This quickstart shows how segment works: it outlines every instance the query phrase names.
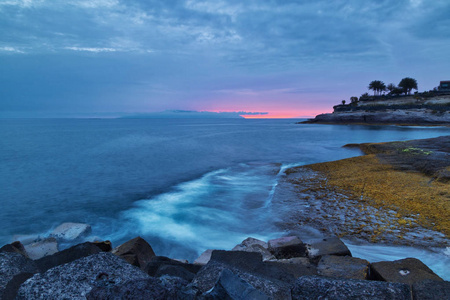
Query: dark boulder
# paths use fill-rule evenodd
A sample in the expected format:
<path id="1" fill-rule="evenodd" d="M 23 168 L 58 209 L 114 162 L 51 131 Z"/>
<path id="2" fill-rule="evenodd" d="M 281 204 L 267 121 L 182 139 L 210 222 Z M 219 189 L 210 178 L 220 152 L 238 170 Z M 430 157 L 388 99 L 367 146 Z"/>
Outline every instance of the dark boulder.
<path id="1" fill-rule="evenodd" d="M 438 281 L 444 281 L 424 264 L 419 260 L 415 258 L 407 258 L 402 260 L 390 261 L 385 261 L 374 263 L 370 265 L 371 274 L 375 280 L 379 280 L 391 282 L 396 282 L 410 284 L 410 285 L 428 279 Z"/>
<path id="2" fill-rule="evenodd" d="M 71 262 L 78 259 L 95 254 L 102 252 L 101 248 L 100 248 L 94 243 L 87 242 L 85 243 L 79 244 L 72 247 L 56 253 L 52 255 L 43 257 L 43 258 L 36 260 L 36 263 L 40 271 L 40 272 L 44 272 L 56 266 Z"/>
<path id="3" fill-rule="evenodd" d="M 150 261 L 145 267 L 144 270 L 148 275 L 153 276 L 157 276 L 158 271 L 161 267 L 166 266 L 174 266 L 178 267 L 183 268 L 189 272 L 195 274 L 200 270 L 202 266 L 193 264 L 185 263 L 171 259 L 167 257 L 161 256 L 154 256 Z"/>
<path id="4" fill-rule="evenodd" d="M 286 259 L 294 257 L 303 257 L 307 256 L 307 252 L 306 245 L 296 236 L 290 236 L 288 237 L 284 237 L 276 239 L 273 239 L 268 242 L 268 250 L 278 259 Z"/>
<path id="5" fill-rule="evenodd" d="M 446 299 L 450 298 L 450 282 L 446 281 L 425 280 L 423 281 L 417 282 L 412 285 L 413 297 L 414 300 L 427 300 L 442 299 Z"/>
<path id="6" fill-rule="evenodd" d="M 195 293 L 189 293 L 186 289 L 187 282 L 180 279 L 168 278 L 149 278 L 143 279 L 126 281 L 121 283 L 107 286 L 96 286 L 88 293 L 86 297 L 88 300 L 113 299 L 150 299 L 154 300 L 177 299 L 194 299 Z"/>
<path id="7" fill-rule="evenodd" d="M 368 275 L 369 267 L 369 262 L 365 260 L 357 258 L 346 256 L 336 256 L 326 255 L 328 256 L 323 256 L 319 262 L 317 270 L 319 275 L 324 276 L 340 278 L 357 279 L 363 280 L 367 279 Z"/>
<path id="8" fill-rule="evenodd" d="M 343 279 L 338 279 L 315 276 L 305 276 L 296 280 L 295 284 L 293 284 L 291 292 L 293 300 L 308 299 L 357 299 L 378 300 L 393 299 L 400 300 L 404 299 L 407 300 L 411 299 L 411 292 L 409 286 L 404 284 L 381 282 L 365 280 Z"/>
<path id="9" fill-rule="evenodd" d="M 350 251 L 344 243 L 337 237 L 328 237 L 312 242 L 309 247 L 308 252 L 309 257 L 315 259 L 321 259 L 319 258 L 326 255 L 345 256 L 352 256 Z"/>
<path id="10" fill-rule="evenodd" d="M 288 283 L 277 280 L 270 280 L 262 276 L 251 274 L 240 269 L 226 265 L 226 264 L 211 260 L 208 264 L 203 267 L 196 275 L 191 285 L 199 290 L 200 292 L 205 293 L 213 288 L 216 284 L 223 270 L 229 269 L 234 273 L 258 290 L 267 295 L 273 299 L 290 299 L 290 287 Z"/>
<path id="11" fill-rule="evenodd" d="M 253 252 L 231 251 L 216 250 L 212 252 L 211 261 L 217 261 L 225 264 L 233 269 L 238 269 L 248 273 L 263 277 L 272 280 L 277 280 L 285 282 L 292 282 L 295 278 L 306 275 L 315 275 L 318 273 L 313 265 L 293 264 L 288 264 L 275 261 L 269 261 L 263 262 L 262 257 L 260 253 Z"/>
<path id="12" fill-rule="evenodd" d="M 18 241 L 13 242 L 13 243 L 5 245 L 4 246 L 0 248 L 0 252 L 13 252 L 18 253 L 27 257 L 28 257 L 25 250 L 24 245 L 19 241 Z"/>
<path id="13" fill-rule="evenodd" d="M 204 295 L 207 300 L 233 299 L 234 300 L 266 300 L 270 299 L 267 295 L 260 291 L 256 289 L 251 285 L 247 282 L 232 272 L 228 269 L 224 269 L 221 273 L 218 280 L 215 285 L 213 289 L 209 291 Z"/>
<path id="14" fill-rule="evenodd" d="M 121 245 L 114 249 L 113 249 L 112 253 L 124 259 L 131 264 L 140 268 L 144 269 L 146 266 L 155 255 L 155 254 L 152 248 L 145 240 L 140 237 L 135 238 L 130 240 Z"/>
<path id="15" fill-rule="evenodd" d="M 233 248 L 232 251 L 237 251 L 252 252 L 256 252 L 261 253 L 263 260 L 271 260 L 275 259 L 275 256 L 265 247 L 258 243 L 253 243 L 255 244 L 246 245 L 245 247 L 238 245 Z"/>
<path id="16" fill-rule="evenodd" d="M 34 274 L 38 272 L 38 269 L 34 261 L 18 253 L 4 251 L 6 252 L 0 252 L 0 299 L 14 299 L 19 288 L 21 284 Z"/>
<path id="17" fill-rule="evenodd" d="M 100 248 L 100 250 L 104 252 L 108 252 L 112 251 L 112 243 L 108 240 L 106 241 L 95 241 L 91 242 L 91 243 L 99 248 Z"/>
<path id="18" fill-rule="evenodd" d="M 50 269 L 44 273 L 36 274 L 20 286 L 17 299 L 75 299 L 84 298 L 91 289 L 98 286 L 111 286 L 122 283 L 129 280 L 133 281 L 143 279 L 148 279 L 149 276 L 137 268 L 129 264 L 111 253 L 102 252 L 97 254 L 91 255 Z"/>

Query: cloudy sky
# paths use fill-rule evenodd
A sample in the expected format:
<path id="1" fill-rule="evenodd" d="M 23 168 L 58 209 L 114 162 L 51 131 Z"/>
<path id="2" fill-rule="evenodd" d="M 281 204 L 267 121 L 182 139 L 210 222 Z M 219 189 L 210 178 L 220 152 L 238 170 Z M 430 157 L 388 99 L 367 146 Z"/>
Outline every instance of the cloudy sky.
<path id="1" fill-rule="evenodd" d="M 450 80 L 450 0 L 296 0 L 217 0 L 213 1 L 187 0 L 0 0 L 0 116 L 112 116 L 124 113 L 141 113 L 173 110 L 269 112 L 264 117 L 310 116 L 332 110 L 332 106 L 351 96 L 358 96 L 365 92 L 370 81 L 377 80 L 396 84 L 405 76 L 416 78 L 421 91 L 432 89 L 442 80 Z"/>

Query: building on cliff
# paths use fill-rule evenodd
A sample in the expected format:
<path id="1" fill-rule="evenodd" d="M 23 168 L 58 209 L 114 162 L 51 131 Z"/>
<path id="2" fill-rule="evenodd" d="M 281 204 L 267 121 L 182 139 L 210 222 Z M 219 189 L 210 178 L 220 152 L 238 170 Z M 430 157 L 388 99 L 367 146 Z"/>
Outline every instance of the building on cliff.
<path id="1" fill-rule="evenodd" d="M 440 86 L 439 84 L 438 90 L 442 92 L 450 92 L 450 81 L 440 81 Z"/>

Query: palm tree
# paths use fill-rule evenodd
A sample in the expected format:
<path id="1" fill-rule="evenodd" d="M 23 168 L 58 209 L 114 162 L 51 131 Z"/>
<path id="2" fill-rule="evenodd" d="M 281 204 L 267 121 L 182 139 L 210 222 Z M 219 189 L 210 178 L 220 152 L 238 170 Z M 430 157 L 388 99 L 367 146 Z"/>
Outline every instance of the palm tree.
<path id="1" fill-rule="evenodd" d="M 406 94 L 410 94 L 411 90 L 413 89 L 417 90 L 418 88 L 417 82 L 416 80 L 412 78 L 407 77 L 402 79 L 398 86 L 403 89 L 404 92 L 406 96 Z"/>
<path id="2" fill-rule="evenodd" d="M 389 83 L 391 84 L 388 84 L 387 89 L 392 94 L 395 89 L 397 89 L 397 88 L 393 83 Z"/>
<path id="3" fill-rule="evenodd" d="M 379 96 L 381 93 L 381 92 L 386 90 L 386 84 L 385 86 L 384 82 L 377 80 L 373 80 L 375 81 L 370 82 L 368 89 L 374 91 L 374 96 L 378 94 Z"/>

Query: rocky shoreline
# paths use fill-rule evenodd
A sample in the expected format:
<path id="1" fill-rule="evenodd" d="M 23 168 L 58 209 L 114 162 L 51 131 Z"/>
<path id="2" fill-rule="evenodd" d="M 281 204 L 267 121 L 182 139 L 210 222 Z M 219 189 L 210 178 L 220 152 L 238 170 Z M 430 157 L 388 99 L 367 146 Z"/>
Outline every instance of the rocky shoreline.
<path id="1" fill-rule="evenodd" d="M 30 258 L 25 246 L 18 242 L 3 246 L 0 250 L 0 299 L 316 299 L 320 298 L 335 299 L 351 298 L 357 299 L 443 299 L 450 294 L 450 282 L 443 280 L 418 259 L 411 258 L 373 263 L 354 257 L 344 243 L 337 237 L 328 237 L 306 244 L 298 236 L 286 236 L 265 242 L 250 237 L 229 251 L 219 250 L 207 250 L 193 263 L 156 255 L 150 245 L 139 236 L 115 248 L 107 241 L 85 242 L 64 250 L 40 257 Z M 83 224 L 71 223 L 64 228 L 78 227 L 71 232 L 82 234 Z"/>
<path id="2" fill-rule="evenodd" d="M 433 250 L 437 247 L 441 252 L 450 246 L 449 240 L 450 190 L 449 182 L 450 174 L 450 135 L 438 138 L 400 142 L 372 144 L 346 145 L 346 147 L 359 147 L 366 155 L 342 160 L 304 166 L 288 169 L 285 177 L 281 179 L 278 186 L 279 195 L 275 195 L 276 210 L 281 210 L 285 207 L 289 207 L 280 226 L 285 230 L 302 231 L 302 226 L 310 226 L 326 234 L 333 234 L 346 239 L 360 242 L 421 247 Z"/>

